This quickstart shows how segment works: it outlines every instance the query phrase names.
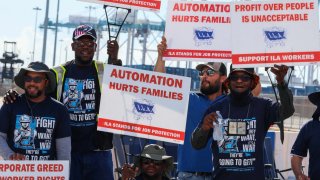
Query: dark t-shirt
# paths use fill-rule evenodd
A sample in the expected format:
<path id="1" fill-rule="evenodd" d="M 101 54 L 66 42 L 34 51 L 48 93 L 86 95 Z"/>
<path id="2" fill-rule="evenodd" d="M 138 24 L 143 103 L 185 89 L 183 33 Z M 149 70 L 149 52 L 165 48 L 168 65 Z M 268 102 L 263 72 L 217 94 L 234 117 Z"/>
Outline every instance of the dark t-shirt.
<path id="1" fill-rule="evenodd" d="M 208 113 L 219 111 L 223 118 L 223 126 L 222 130 L 224 135 L 223 140 L 219 141 L 213 141 L 212 145 L 214 161 L 214 174 L 216 175 L 216 179 L 227 180 L 245 180 L 249 179 L 264 180 L 263 148 L 264 138 L 269 127 L 273 122 L 277 120 L 278 104 L 272 103 L 272 100 L 260 98 L 250 96 L 248 103 L 241 105 L 232 104 L 228 95 L 227 97 L 211 106 L 207 112 Z"/>
<path id="2" fill-rule="evenodd" d="M 320 124 L 319 120 L 311 120 L 302 127 L 292 148 L 291 153 L 292 154 L 297 155 L 302 157 L 306 157 L 309 149 L 309 164 L 308 175 L 310 176 L 311 180 L 315 180 L 320 178 L 320 170 L 319 172 L 320 166 Z"/>
<path id="3" fill-rule="evenodd" d="M 61 101 L 67 108 L 70 115 L 70 122 L 72 133 L 72 152 L 86 152 L 99 149 L 101 150 L 110 149 L 112 148 L 112 134 L 108 133 L 102 132 L 97 131 L 97 115 L 99 110 L 101 93 L 100 94 L 100 90 L 97 72 L 93 66 L 77 66 L 74 62 L 67 65 L 67 70 L 65 76 L 63 87 L 63 91 L 61 95 Z"/>
<path id="4" fill-rule="evenodd" d="M 27 160 L 51 160 L 55 158 L 55 140 L 61 138 L 70 137 L 71 133 L 69 123 L 69 118 L 67 110 L 61 103 L 49 97 L 48 97 L 43 101 L 39 103 L 34 103 L 30 101 L 28 105 L 26 96 L 24 94 L 19 96 L 15 102 L 11 104 L 5 104 L 1 107 L 0 114 L 0 132 L 7 134 L 7 143 L 12 150 L 17 153 L 24 154 Z"/>

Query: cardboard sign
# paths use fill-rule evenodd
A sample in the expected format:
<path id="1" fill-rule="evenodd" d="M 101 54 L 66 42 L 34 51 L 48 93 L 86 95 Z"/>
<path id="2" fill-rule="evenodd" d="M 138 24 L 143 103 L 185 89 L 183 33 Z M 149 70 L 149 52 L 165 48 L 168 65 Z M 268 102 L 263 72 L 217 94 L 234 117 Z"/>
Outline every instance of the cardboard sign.
<path id="1" fill-rule="evenodd" d="M 34 180 L 45 180 L 49 179 L 64 180 L 68 180 L 69 178 L 69 161 L 0 161 L 0 179 L 10 179 L 15 180 L 13 179 Z"/>
<path id="2" fill-rule="evenodd" d="M 186 77 L 154 72 L 109 65 L 106 65 L 104 74 L 100 107 L 100 112 L 98 120 L 98 130 L 119 134 L 145 138 L 181 144 L 184 142 L 184 137 L 189 97 L 190 82 L 190 78 Z"/>
<path id="3" fill-rule="evenodd" d="M 183 1 L 171 0 L 168 2 L 165 37 L 167 38 L 167 42 L 168 46 L 164 56 L 165 61 L 166 60 L 213 61 L 226 62 L 231 62 L 231 30 L 230 7 L 230 3 L 218 2 Z"/>
<path id="4" fill-rule="evenodd" d="M 274 64 L 299 65 L 313 63 L 320 60 L 319 45 L 318 1 L 314 0 L 278 0 L 276 1 L 243 1 L 235 2 L 232 6 L 232 62 L 235 67 L 246 67 L 273 66 Z"/>
<path id="5" fill-rule="evenodd" d="M 78 0 L 80 1 L 91 2 L 100 4 L 104 4 L 117 7 L 121 7 L 129 9 L 145 10 L 158 11 L 160 10 L 161 4 L 161 0 Z"/>

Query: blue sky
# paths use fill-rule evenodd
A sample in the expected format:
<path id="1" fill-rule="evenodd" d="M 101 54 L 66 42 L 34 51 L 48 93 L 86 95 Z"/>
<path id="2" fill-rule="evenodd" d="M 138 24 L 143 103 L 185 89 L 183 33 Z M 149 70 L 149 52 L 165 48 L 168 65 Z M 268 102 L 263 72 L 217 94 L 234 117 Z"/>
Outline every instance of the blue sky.
<path id="1" fill-rule="evenodd" d="M 38 26 L 44 23 L 46 0 L 28 0 L 24 1 L 20 0 L 12 0 L 6 1 L 0 6 L 0 22 L 2 23 L 2 27 L 0 30 L 0 54 L 3 54 L 3 41 L 16 41 L 19 58 L 23 60 L 28 64 L 31 60 L 33 48 L 34 31 L 36 15 L 36 11 L 32 9 L 37 6 L 43 10 L 38 11 Z M 89 16 L 89 9 L 85 7 L 93 6 L 96 9 L 91 10 L 91 17 L 95 17 L 105 19 L 104 10 L 102 5 L 74 0 L 60 0 L 60 6 L 59 21 L 65 23 L 69 21 L 69 15 L 74 15 Z M 70 47 L 71 40 L 71 36 L 73 29 L 61 28 L 60 27 L 58 35 L 56 61 L 59 64 L 67 58 L 69 60 L 73 58 L 73 52 Z M 54 34 L 54 30 L 48 30 L 46 63 L 50 66 L 52 65 L 53 54 Z M 42 56 L 43 34 L 43 30 L 38 28 L 37 29 L 35 55 L 35 59 L 40 61 Z M 49 20 L 55 22 L 57 5 L 57 0 L 50 0 L 49 16 Z M 119 54 L 120 58 L 125 59 L 126 47 L 123 45 Z M 153 14 L 153 12 L 146 12 L 148 17 L 154 18 L 154 21 L 162 21 Z M 107 33 L 105 32 L 101 41 L 101 46 L 107 42 Z M 106 59 L 105 49 L 102 49 L 99 60 Z M 161 16 L 163 17 L 166 15 L 162 7 Z M 125 38 L 120 37 L 120 44 L 125 41 Z M 138 15 L 143 14 L 139 10 Z M 137 60 L 139 58 L 138 54 Z"/>

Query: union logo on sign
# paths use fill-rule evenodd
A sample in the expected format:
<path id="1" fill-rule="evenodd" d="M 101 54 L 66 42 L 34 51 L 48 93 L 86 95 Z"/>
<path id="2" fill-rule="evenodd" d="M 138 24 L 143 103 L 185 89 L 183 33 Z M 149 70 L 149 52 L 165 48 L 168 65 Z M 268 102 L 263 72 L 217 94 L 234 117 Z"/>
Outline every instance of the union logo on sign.
<path id="1" fill-rule="evenodd" d="M 133 114 L 135 115 L 135 119 L 138 120 L 144 118 L 142 119 L 146 119 L 151 120 L 152 119 L 152 115 L 155 114 L 154 109 L 154 105 L 151 101 L 144 99 L 136 99 L 138 100 L 134 100 L 133 105 Z"/>
<path id="2" fill-rule="evenodd" d="M 211 45 L 212 43 L 213 38 L 214 40 L 214 30 L 206 27 L 202 27 L 200 28 L 194 29 L 194 39 L 196 46 L 205 45 Z"/>
<path id="3" fill-rule="evenodd" d="M 286 36 L 286 32 L 283 28 L 279 27 L 274 27 L 267 29 L 263 30 L 265 39 L 265 44 L 266 42 L 267 47 L 271 48 L 275 46 L 285 46 L 285 40 L 287 39 Z"/>

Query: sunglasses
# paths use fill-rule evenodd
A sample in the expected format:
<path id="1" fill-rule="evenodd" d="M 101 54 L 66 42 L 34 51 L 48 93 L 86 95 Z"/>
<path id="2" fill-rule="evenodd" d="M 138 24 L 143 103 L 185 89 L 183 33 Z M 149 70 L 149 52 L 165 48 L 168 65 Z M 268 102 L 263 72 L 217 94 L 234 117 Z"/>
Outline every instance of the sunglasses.
<path id="1" fill-rule="evenodd" d="M 44 80 L 47 79 L 42 77 L 37 76 L 35 77 L 25 76 L 24 79 L 25 82 L 31 82 L 32 81 L 36 83 L 40 83 Z"/>
<path id="2" fill-rule="evenodd" d="M 234 76 L 231 76 L 229 77 L 230 81 L 236 81 L 240 79 L 241 81 L 246 82 L 250 81 L 252 78 L 252 77 L 248 75 L 240 76 L 232 75 Z"/>
<path id="3" fill-rule="evenodd" d="M 203 70 L 199 71 L 199 76 L 204 76 L 205 72 L 207 75 L 207 76 L 211 76 L 215 74 L 216 72 L 215 71 L 211 69 L 206 69 L 208 70 Z"/>
<path id="4" fill-rule="evenodd" d="M 93 47 L 95 44 L 95 42 L 91 41 L 76 41 L 77 46 L 81 47 L 85 47 L 85 46 L 89 47 Z"/>
<path id="5" fill-rule="evenodd" d="M 142 160 L 141 160 L 143 164 L 148 165 L 152 163 L 157 166 L 159 166 L 164 162 L 161 160 L 157 160 L 146 158 L 142 158 Z"/>

